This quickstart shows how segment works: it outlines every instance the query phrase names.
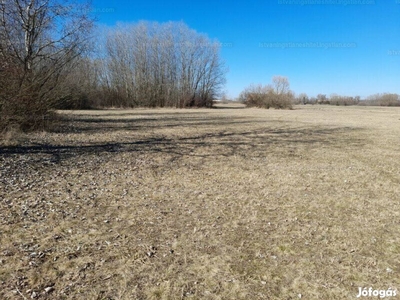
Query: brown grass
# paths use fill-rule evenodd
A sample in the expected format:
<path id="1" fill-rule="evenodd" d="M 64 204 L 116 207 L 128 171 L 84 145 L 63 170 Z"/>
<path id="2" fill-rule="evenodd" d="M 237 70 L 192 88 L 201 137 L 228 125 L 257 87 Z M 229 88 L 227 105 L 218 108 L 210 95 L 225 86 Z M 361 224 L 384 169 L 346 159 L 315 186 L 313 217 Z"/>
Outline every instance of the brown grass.
<path id="1" fill-rule="evenodd" d="M 10 299 L 95 299 L 300 299 L 355 299 L 359 287 L 400 288 L 400 110 L 396 108 L 361 107 L 299 106 L 290 111 L 246 109 L 230 104 L 219 109 L 177 110 L 173 109 L 77 111 L 70 115 L 75 121 L 47 134 L 31 134 L 22 146 L 0 148 L 0 299 Z"/>

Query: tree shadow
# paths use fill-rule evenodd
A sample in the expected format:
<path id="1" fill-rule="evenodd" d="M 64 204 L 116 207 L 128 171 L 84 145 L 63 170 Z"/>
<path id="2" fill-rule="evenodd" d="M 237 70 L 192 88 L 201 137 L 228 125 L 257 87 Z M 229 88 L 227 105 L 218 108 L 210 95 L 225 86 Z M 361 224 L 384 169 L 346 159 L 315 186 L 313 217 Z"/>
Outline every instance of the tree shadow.
<path id="1" fill-rule="evenodd" d="M 106 118 L 102 115 L 101 117 L 93 117 L 83 116 L 71 118 L 52 128 L 50 132 L 56 133 L 69 134 L 69 133 L 80 134 L 106 132 L 112 132 L 120 130 L 131 131 L 145 131 L 150 129 L 163 128 L 210 126 L 214 126 L 244 124 L 250 124 L 260 122 L 257 120 L 252 120 L 247 117 L 237 117 L 233 118 L 229 117 L 212 116 L 204 115 L 186 115 L 172 116 L 169 114 L 165 115 L 160 115 L 159 117 L 145 118 L 136 117 L 132 118 L 119 118 L 121 117 Z M 269 122 L 267 119 L 265 122 Z"/>
<path id="2" fill-rule="evenodd" d="M 93 154 L 100 155 L 106 153 L 113 154 L 130 152 L 147 153 L 165 153 L 177 158 L 184 156 L 203 157 L 228 157 L 236 155 L 257 156 L 265 155 L 268 149 L 275 148 L 284 149 L 288 147 L 295 148 L 300 146 L 315 145 L 322 145 L 326 147 L 344 144 L 348 147 L 353 147 L 357 149 L 365 145 L 366 141 L 362 139 L 355 139 L 347 133 L 362 130 L 351 128 L 313 128 L 279 129 L 259 128 L 261 129 L 233 132 L 227 132 L 221 131 L 184 137 L 169 138 L 159 137 L 138 140 L 130 142 L 102 142 L 83 145 L 62 145 L 40 144 L 28 146 L 0 147 L 0 156 L 19 155 L 28 155 L 39 156 L 45 154 L 50 156 L 50 162 L 57 163 L 71 159 L 75 160 L 80 157 Z"/>
<path id="3" fill-rule="evenodd" d="M 243 105 L 243 106 L 228 104 L 224 104 L 226 105 L 217 105 L 212 107 L 212 109 L 219 109 L 217 110 L 227 109 L 231 110 L 232 109 L 236 110 L 239 109 L 239 110 L 246 109 L 247 107 Z"/>

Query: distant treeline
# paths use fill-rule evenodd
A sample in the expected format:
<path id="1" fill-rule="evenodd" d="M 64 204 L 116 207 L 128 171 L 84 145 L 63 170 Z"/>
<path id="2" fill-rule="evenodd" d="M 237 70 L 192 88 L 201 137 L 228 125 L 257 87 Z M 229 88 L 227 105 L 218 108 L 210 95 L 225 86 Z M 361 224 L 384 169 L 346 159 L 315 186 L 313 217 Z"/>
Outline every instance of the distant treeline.
<path id="1" fill-rule="evenodd" d="M 342 96 L 335 94 L 333 94 L 329 97 L 323 94 L 318 94 L 317 97 L 313 97 L 309 98 L 306 94 L 299 94 L 294 100 L 294 104 L 320 104 L 342 106 L 349 106 L 353 105 L 366 106 L 400 106 L 400 95 L 393 93 L 384 93 L 382 94 L 375 94 L 370 96 L 365 99 L 361 99 L 361 97 L 357 96 L 356 97 Z"/>
<path id="2" fill-rule="evenodd" d="M 306 94 L 302 93 L 296 96 L 290 89 L 289 78 L 282 76 L 273 76 L 271 84 L 263 85 L 251 85 L 243 90 L 238 97 L 237 101 L 244 103 L 247 107 L 251 107 L 285 109 L 291 109 L 292 105 L 307 104 L 335 105 L 338 106 L 350 106 L 354 105 L 365 106 L 400 106 L 400 94 L 391 93 L 375 94 L 363 99 L 359 96 L 352 97 L 335 94 L 330 95 L 330 97 L 324 94 L 318 94 L 317 97 L 310 97 Z"/>

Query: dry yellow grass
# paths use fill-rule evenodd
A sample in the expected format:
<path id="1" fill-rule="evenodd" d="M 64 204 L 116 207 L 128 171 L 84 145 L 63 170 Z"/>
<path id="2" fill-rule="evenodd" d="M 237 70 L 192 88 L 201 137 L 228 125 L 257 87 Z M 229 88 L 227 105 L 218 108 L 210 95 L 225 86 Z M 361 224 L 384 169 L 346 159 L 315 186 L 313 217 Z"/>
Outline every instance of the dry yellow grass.
<path id="1" fill-rule="evenodd" d="M 400 112 L 399 108 L 300 106 L 291 111 L 246 109 L 231 105 L 209 110 L 142 109 L 136 110 L 75 111 L 69 116 L 76 121 L 61 126 L 58 132 L 33 134 L 19 147 L 0 147 L 0 299 L 8 299 L 189 299 L 356 299 L 359 286 L 377 289 L 400 288 Z"/>

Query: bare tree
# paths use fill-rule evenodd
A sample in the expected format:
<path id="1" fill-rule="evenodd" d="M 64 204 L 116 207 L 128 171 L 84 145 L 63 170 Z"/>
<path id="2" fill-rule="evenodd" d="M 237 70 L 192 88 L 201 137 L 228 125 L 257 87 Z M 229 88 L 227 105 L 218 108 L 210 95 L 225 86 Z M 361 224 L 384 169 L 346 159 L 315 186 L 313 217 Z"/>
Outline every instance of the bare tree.
<path id="1" fill-rule="evenodd" d="M 309 98 L 307 94 L 305 93 L 300 93 L 297 97 L 297 103 L 300 104 L 304 104 L 304 105 L 308 103 L 309 102 Z"/>
<path id="2" fill-rule="evenodd" d="M 15 68 L 20 71 L 15 76 L 15 84 L 9 87 L 7 95 L 2 94 L 3 102 L 1 114 L 7 114 L 26 127 L 34 127 L 36 123 L 40 123 L 41 120 L 55 104 L 55 100 L 61 96 L 57 95 L 59 83 L 64 75 L 63 71 L 67 66 L 75 61 L 87 48 L 90 30 L 92 26 L 92 21 L 88 16 L 89 9 L 87 4 L 80 4 L 67 1 L 47 0 L 2 0 L 0 4 L 0 56 L 11 62 Z"/>
<path id="3" fill-rule="evenodd" d="M 272 81 L 275 93 L 278 95 L 286 94 L 286 93 L 290 92 L 290 86 L 289 81 L 287 77 L 281 76 L 277 75 L 279 76 L 274 76 L 272 79 Z"/>
<path id="4" fill-rule="evenodd" d="M 318 94 L 317 97 L 317 103 L 319 104 L 323 104 L 327 103 L 328 99 L 326 95 L 324 94 Z"/>

